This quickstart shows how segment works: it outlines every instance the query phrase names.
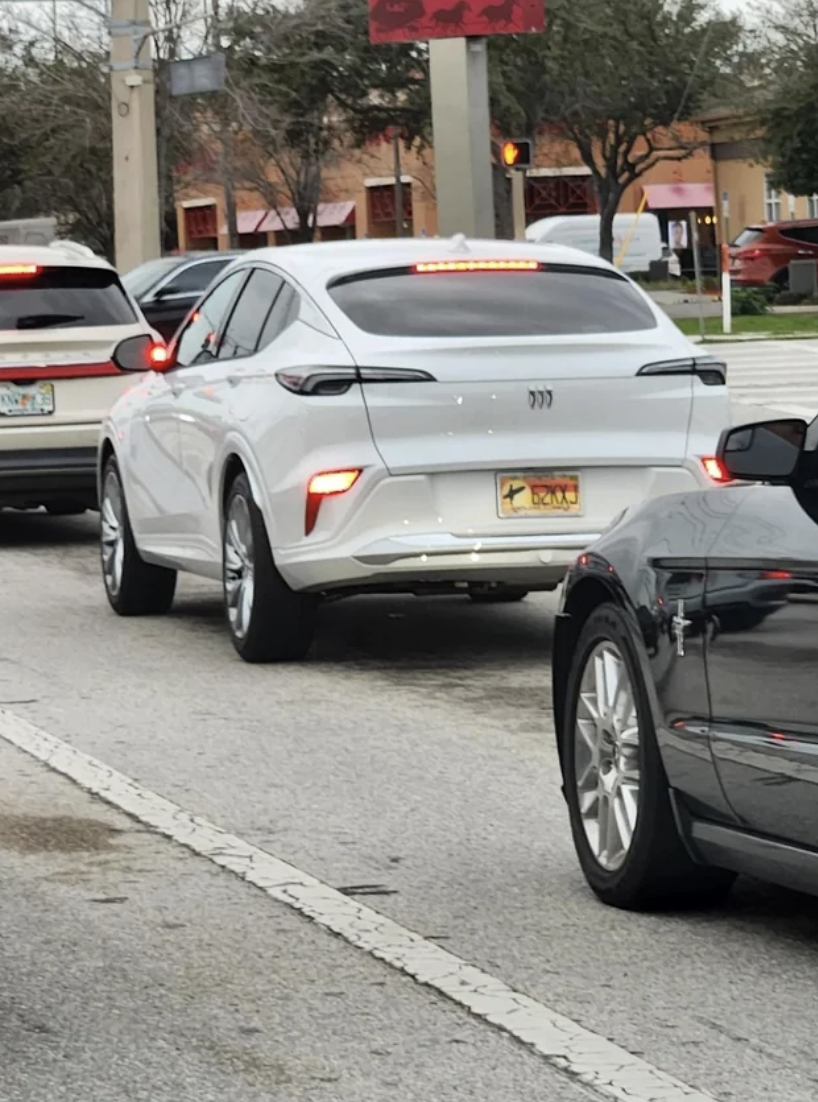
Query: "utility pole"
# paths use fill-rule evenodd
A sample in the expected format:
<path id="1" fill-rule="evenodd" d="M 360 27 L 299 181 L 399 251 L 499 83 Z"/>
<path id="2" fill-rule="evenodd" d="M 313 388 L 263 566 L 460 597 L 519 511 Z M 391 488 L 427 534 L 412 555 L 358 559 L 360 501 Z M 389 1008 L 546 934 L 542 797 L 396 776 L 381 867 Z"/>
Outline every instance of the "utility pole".
<path id="1" fill-rule="evenodd" d="M 161 255 L 160 219 L 155 116 L 155 80 L 151 46 L 150 0 L 111 0 L 111 15 L 108 25 L 110 34 L 115 242 L 116 266 L 122 273 Z"/>
<path id="2" fill-rule="evenodd" d="M 401 138 L 400 133 L 397 127 L 393 127 L 392 141 L 393 147 L 394 191 L 395 219 L 395 231 L 396 237 L 402 237 L 404 233 L 404 209 L 400 142 Z"/>
<path id="3" fill-rule="evenodd" d="M 492 239 L 496 236 L 494 211 L 487 52 L 485 38 L 448 38 L 430 41 L 429 46 L 437 205 L 440 236 L 451 236 L 459 232 L 471 237 Z"/>

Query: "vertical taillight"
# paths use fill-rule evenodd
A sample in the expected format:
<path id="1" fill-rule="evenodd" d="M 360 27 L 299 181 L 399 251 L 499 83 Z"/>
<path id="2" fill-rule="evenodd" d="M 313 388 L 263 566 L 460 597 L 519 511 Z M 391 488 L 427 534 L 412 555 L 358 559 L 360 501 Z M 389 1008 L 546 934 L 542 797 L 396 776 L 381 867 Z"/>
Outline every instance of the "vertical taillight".
<path id="1" fill-rule="evenodd" d="M 328 497 L 341 495 L 349 491 L 358 480 L 361 474 L 361 469 L 346 469 L 316 473 L 310 480 L 308 484 L 305 517 L 305 535 L 310 535 L 315 528 L 322 503 Z"/>

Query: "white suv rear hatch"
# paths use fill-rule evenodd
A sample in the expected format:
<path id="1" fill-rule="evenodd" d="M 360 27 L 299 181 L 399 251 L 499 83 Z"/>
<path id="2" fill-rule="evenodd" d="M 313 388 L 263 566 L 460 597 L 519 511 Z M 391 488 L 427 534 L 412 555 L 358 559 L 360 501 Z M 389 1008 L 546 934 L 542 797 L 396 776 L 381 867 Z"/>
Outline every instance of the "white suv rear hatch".
<path id="1" fill-rule="evenodd" d="M 499 261 L 486 262 L 485 270 L 456 261 L 359 273 L 331 281 L 328 294 L 355 327 L 354 336 L 344 333 L 362 371 L 363 389 L 374 441 L 387 468 L 394 475 L 433 474 L 440 511 L 460 534 L 490 534 L 521 529 L 549 533 L 580 525 L 586 531 L 599 531 L 620 508 L 660 491 L 689 488 L 696 484 L 688 456 L 688 438 L 694 401 L 714 401 L 727 416 L 726 386 L 706 384 L 692 366 L 694 349 L 630 282 L 609 268 L 515 260 L 504 271 Z"/>
<path id="2" fill-rule="evenodd" d="M 122 338 L 146 331 L 146 324 L 121 286 L 117 273 L 105 261 L 55 249 L 28 249 L 16 259 L 7 258 L 0 249 L 0 447 L 47 449 L 50 439 L 59 447 L 81 446 L 94 438 L 103 415 L 129 382 L 111 363 L 112 350 Z M 87 427 L 81 442 L 72 433 L 59 431 L 75 425 Z"/>

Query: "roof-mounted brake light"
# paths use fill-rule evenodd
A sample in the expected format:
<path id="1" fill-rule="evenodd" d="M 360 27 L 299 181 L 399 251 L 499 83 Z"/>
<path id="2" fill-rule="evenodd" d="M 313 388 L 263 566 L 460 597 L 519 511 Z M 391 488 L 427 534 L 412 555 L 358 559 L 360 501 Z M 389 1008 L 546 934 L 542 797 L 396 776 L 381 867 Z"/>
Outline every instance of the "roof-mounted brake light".
<path id="1" fill-rule="evenodd" d="M 457 273 L 490 272 L 530 272 L 539 271 L 542 266 L 540 261 L 529 259 L 516 259 L 505 260 L 452 260 L 416 263 L 413 268 L 414 274 Z"/>
<path id="2" fill-rule="evenodd" d="M 33 276 L 39 273 L 41 266 L 34 264 L 16 264 L 14 265 L 0 265 L 0 277 L 10 278 L 22 276 Z"/>

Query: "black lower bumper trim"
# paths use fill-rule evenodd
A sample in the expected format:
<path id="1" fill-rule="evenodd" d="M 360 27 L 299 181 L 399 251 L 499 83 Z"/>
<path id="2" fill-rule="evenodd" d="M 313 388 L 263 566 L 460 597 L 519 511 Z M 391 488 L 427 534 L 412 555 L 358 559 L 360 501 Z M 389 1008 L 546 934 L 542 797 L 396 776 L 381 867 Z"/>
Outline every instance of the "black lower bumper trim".
<path id="1" fill-rule="evenodd" d="M 97 502 L 97 480 L 96 463 L 97 453 L 95 448 L 65 448 L 61 449 L 33 449 L 0 451 L 0 506 L 32 507 L 47 503 L 77 502 L 87 507 L 95 507 Z"/>

